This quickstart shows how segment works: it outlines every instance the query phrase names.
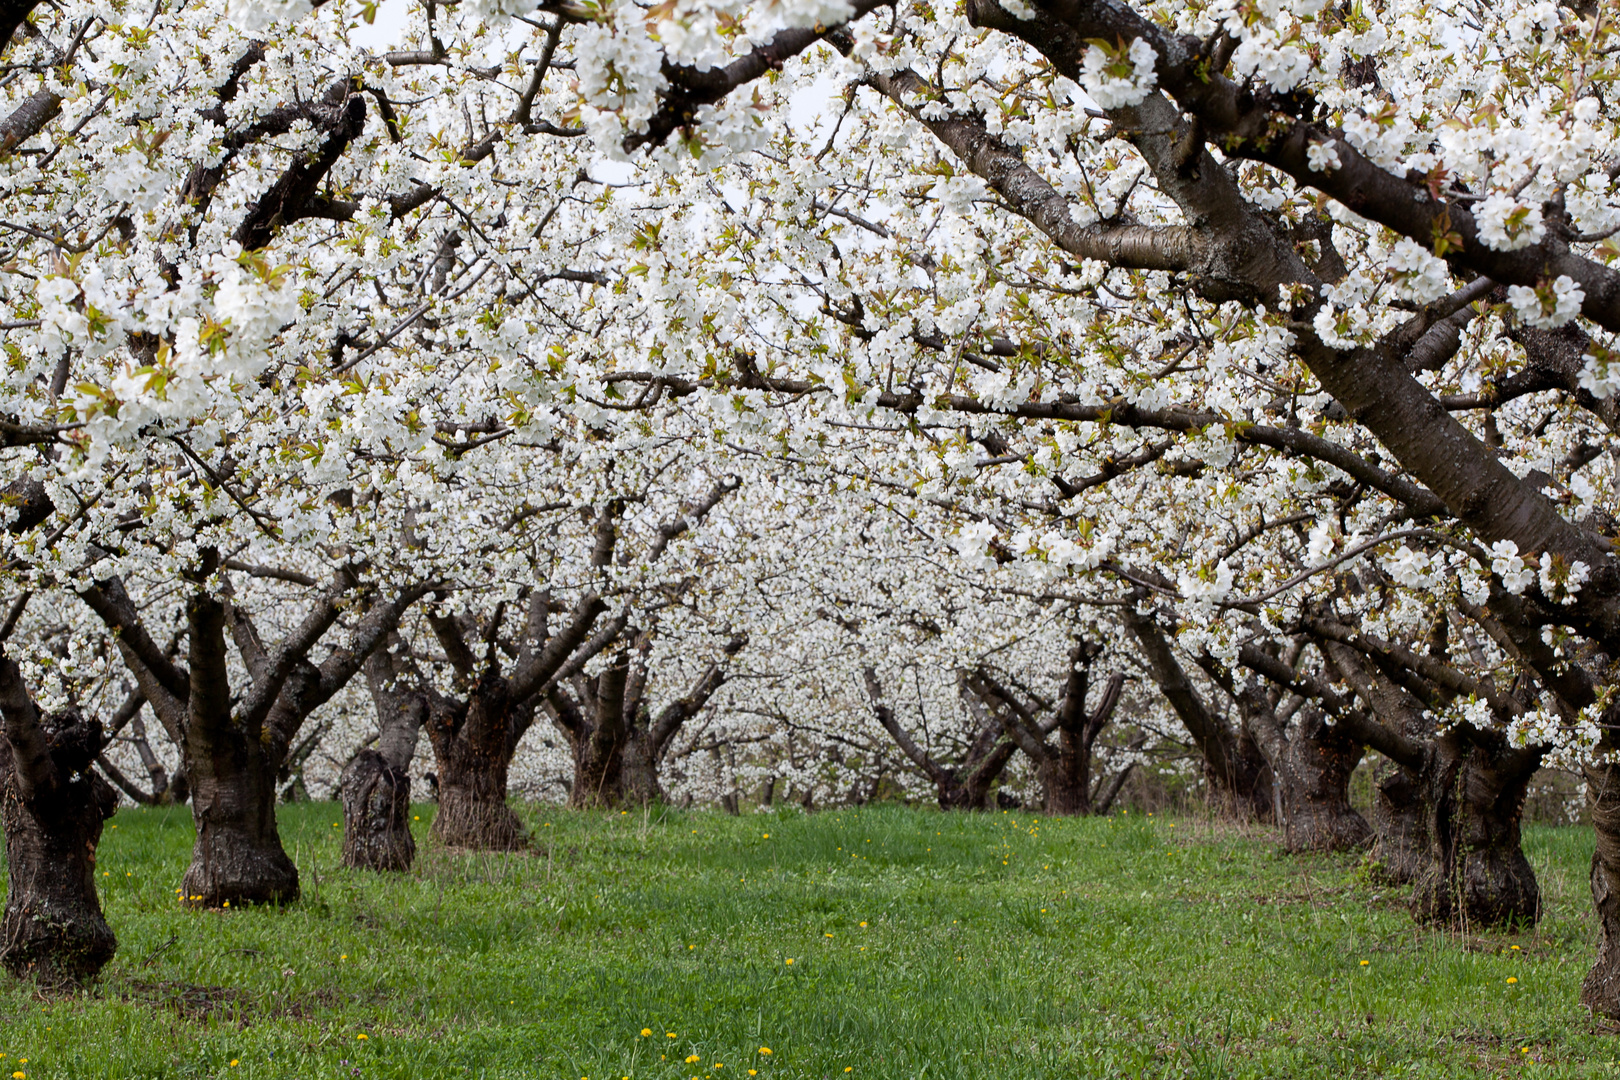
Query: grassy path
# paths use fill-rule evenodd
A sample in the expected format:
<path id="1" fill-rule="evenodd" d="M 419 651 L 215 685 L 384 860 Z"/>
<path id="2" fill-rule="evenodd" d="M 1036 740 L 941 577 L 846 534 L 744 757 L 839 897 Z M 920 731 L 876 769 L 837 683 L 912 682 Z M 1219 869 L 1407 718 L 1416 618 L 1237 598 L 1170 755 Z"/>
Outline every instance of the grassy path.
<path id="1" fill-rule="evenodd" d="M 860 1078 L 1617 1076 L 1620 1038 L 1595 1026 L 1574 1003 L 1595 937 L 1585 887 L 1587 831 L 1532 829 L 1526 842 L 1547 896 L 1548 917 L 1534 934 L 1461 937 L 1416 928 L 1396 893 L 1363 880 L 1353 859 L 1281 857 L 1270 838 L 1186 819 L 1043 820 L 1024 813 L 949 816 L 894 808 L 733 818 L 707 813 L 602 815 L 526 810 L 540 843 L 537 856 L 453 856 L 425 848 L 412 875 L 388 880 L 338 869 L 334 805 L 283 808 L 283 834 L 304 875 L 305 900 L 286 911 L 180 912 L 174 896 L 192 838 L 187 811 L 123 811 L 102 844 L 103 900 L 121 942 L 118 958 L 88 995 L 45 1001 L 14 981 L 0 986 L 0 1073 L 46 1078 L 524 1078 L 676 1080 Z"/>

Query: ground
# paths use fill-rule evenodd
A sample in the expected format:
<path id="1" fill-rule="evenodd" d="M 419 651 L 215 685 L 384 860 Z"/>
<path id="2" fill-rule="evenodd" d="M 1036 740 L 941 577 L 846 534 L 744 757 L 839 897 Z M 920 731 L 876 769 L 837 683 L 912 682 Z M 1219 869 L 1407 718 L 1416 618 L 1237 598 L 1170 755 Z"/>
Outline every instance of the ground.
<path id="1" fill-rule="evenodd" d="M 124 810 L 109 825 L 98 864 L 108 918 L 120 937 L 119 954 L 94 989 L 50 998 L 11 980 L 0 987 L 0 1073 L 46 1078 L 519 1078 L 686 1080 L 860 1078 L 1615 1076 L 1620 1035 L 1590 1021 L 1575 1001 L 1596 937 L 1585 884 L 1591 834 L 1579 828 L 1529 830 L 1526 847 L 1543 883 L 1548 915 L 1534 933 L 1454 934 L 1414 926 L 1398 892 L 1370 882 L 1355 857 L 1285 857 L 1272 835 L 1195 818 L 1040 819 L 1027 813 L 951 814 L 893 807 L 812 814 L 523 812 L 538 840 L 532 856 L 447 854 L 428 843 L 429 805 L 415 809 L 421 854 L 413 874 L 388 878 L 340 869 L 336 806 L 283 807 L 282 834 L 303 875 L 304 900 L 286 910 L 182 911 L 176 893 L 193 836 L 187 810 Z"/>

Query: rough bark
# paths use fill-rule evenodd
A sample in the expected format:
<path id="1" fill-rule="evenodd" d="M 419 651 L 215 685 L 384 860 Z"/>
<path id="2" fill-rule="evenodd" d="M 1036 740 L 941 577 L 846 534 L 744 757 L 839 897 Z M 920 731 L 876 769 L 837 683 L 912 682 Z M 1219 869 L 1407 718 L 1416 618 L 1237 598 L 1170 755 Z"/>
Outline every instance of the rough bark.
<path id="1" fill-rule="evenodd" d="M 1620 1021 L 1620 763 L 1606 762 L 1587 765 L 1584 770 L 1588 788 L 1588 805 L 1594 825 L 1597 844 L 1591 864 L 1590 883 L 1600 928 L 1597 960 L 1583 980 L 1579 999 L 1593 1014 Z"/>
<path id="2" fill-rule="evenodd" d="M 1372 810 L 1373 844 L 1368 857 L 1368 868 L 1375 878 L 1393 885 L 1406 885 L 1418 880 L 1429 866 L 1430 843 L 1421 777 L 1396 764 L 1374 783 Z"/>
<path id="3" fill-rule="evenodd" d="M 117 939 L 102 914 L 95 882 L 96 851 L 104 821 L 116 811 L 116 793 L 90 766 L 104 744 L 101 724 L 73 709 L 40 718 L 13 661 L 0 657 L 0 707 L 4 712 L 5 738 L 0 740 L 0 807 L 5 829 L 8 881 L 7 905 L 0 926 L 0 961 L 13 975 L 35 978 L 46 984 L 75 983 L 93 978 L 114 955 Z"/>
<path id="4" fill-rule="evenodd" d="M 428 711 L 428 700 L 402 658 L 393 651 L 404 647 L 397 635 L 391 635 L 389 646 L 373 652 L 364 663 L 364 673 L 378 716 L 379 729 L 374 748 L 362 748 L 344 769 L 338 785 L 344 824 L 343 864 L 351 867 L 381 871 L 408 871 L 414 859 L 415 843 L 410 826 L 410 779 L 408 770 Z"/>
<path id="5" fill-rule="evenodd" d="M 1349 804 L 1349 779 L 1363 755 L 1363 745 L 1338 727 L 1328 724 L 1321 710 L 1309 705 L 1299 709 L 1291 719 L 1282 719 L 1264 693 L 1253 682 L 1237 695 L 1245 721 L 1272 769 L 1276 802 L 1282 821 L 1285 849 L 1291 852 L 1354 850 L 1370 842 L 1372 832 L 1363 816 Z"/>
<path id="6" fill-rule="evenodd" d="M 1533 925 L 1540 916 L 1539 885 L 1521 846 L 1521 821 L 1526 789 L 1542 755 L 1536 750 L 1512 750 L 1500 736 L 1458 728 L 1437 737 L 1424 773 L 1429 860 L 1416 882 L 1412 910 L 1422 920 L 1465 925 Z"/>
<path id="7" fill-rule="evenodd" d="M 184 748 L 197 833 L 192 860 L 181 883 L 183 901 L 202 908 L 255 903 L 289 903 L 299 898 L 298 872 L 281 845 L 275 817 L 277 771 L 287 747 L 270 728 L 256 731 L 238 722 L 232 711 L 224 642 L 225 607 L 220 600 L 200 593 L 187 604 L 190 664 Z"/>
<path id="8" fill-rule="evenodd" d="M 439 807 L 432 826 L 432 835 L 445 846 L 478 850 L 522 850 L 528 846 L 528 834 L 507 802 L 508 772 L 515 748 L 532 717 L 533 707 L 512 702 L 508 682 L 497 675 L 480 681 L 464 701 L 434 700 L 426 727 L 436 761 Z"/>
<path id="9" fill-rule="evenodd" d="M 400 872 L 408 870 L 414 858 L 415 844 L 410 828 L 410 779 L 408 773 L 389 764 L 380 752 L 368 748 L 360 751 L 344 770 L 340 782 L 340 796 L 344 819 L 343 864 L 352 868 Z"/>

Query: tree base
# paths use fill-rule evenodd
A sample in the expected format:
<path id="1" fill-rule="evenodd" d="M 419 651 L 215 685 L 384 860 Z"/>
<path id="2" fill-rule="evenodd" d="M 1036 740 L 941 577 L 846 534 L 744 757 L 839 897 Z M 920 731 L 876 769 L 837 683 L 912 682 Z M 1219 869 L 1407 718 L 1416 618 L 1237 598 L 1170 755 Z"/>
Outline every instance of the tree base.
<path id="1" fill-rule="evenodd" d="M 1521 850 L 1516 846 L 1511 849 L 1497 849 L 1459 853 L 1452 874 L 1437 873 L 1432 865 L 1418 881 L 1412 904 L 1413 914 L 1422 921 L 1467 926 L 1532 926 L 1538 921 L 1541 911 L 1539 888 L 1533 869 Z"/>
<path id="2" fill-rule="evenodd" d="M 507 851 L 526 850 L 529 846 L 528 835 L 517 816 L 504 800 L 472 798 L 447 785 L 441 785 L 440 805 L 432 826 L 432 836 L 444 846 L 486 851 Z"/>
<path id="3" fill-rule="evenodd" d="M 7 904 L 0 925 L 0 963 L 15 976 L 33 978 L 45 985 L 77 984 L 94 978 L 116 952 L 116 937 L 103 916 L 96 887 L 96 853 L 104 821 L 116 812 L 117 794 L 90 765 L 102 747 L 101 725 L 71 709 L 44 719 L 41 726 L 57 781 L 25 799 L 8 739 L 0 735 L 0 814 L 3 818 L 8 876 Z"/>
<path id="4" fill-rule="evenodd" d="M 368 749 L 360 752 L 343 772 L 339 787 L 344 823 L 343 864 L 353 868 L 387 872 L 402 872 L 409 869 L 414 859 L 415 844 L 410 827 L 409 801 L 410 781 L 408 773 L 390 767 L 378 751 Z"/>
<path id="5" fill-rule="evenodd" d="M 256 904 L 288 904 L 296 901 L 300 894 L 298 871 L 283 849 L 276 834 L 264 837 L 215 825 L 205 825 L 199 832 L 192 859 L 181 885 L 183 903 L 203 909 Z"/>
<path id="6" fill-rule="evenodd" d="M 95 852 L 104 820 L 116 810 L 117 796 L 98 774 L 88 773 L 67 784 L 52 805 L 43 807 L 22 803 L 9 783 L 4 785 L 4 811 L 8 869 L 8 900 L 0 927 L 0 962 L 14 976 L 32 978 L 47 986 L 79 984 L 94 978 L 116 952 L 116 936 L 103 917 L 95 884 Z"/>
<path id="7" fill-rule="evenodd" d="M 1360 813 L 1347 804 L 1334 807 L 1295 807 L 1289 815 L 1285 832 L 1285 848 L 1289 853 L 1354 851 L 1365 847 L 1373 838 L 1372 830 Z"/>

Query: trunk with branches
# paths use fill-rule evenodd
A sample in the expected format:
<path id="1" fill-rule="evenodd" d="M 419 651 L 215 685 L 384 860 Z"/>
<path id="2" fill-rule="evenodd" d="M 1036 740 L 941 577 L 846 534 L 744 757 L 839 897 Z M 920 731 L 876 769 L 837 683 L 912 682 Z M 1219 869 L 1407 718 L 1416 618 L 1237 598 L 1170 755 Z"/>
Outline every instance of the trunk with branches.
<path id="1" fill-rule="evenodd" d="M 1101 654 L 1101 648 L 1082 641 L 1071 652 L 1062 698 L 1054 708 L 1028 694 L 1020 695 L 983 669 L 962 675 L 961 684 L 964 703 L 985 722 L 995 721 L 1035 763 L 1043 791 L 1043 809 L 1046 814 L 1071 816 L 1107 813 L 1133 767 L 1129 762 L 1110 778 L 1092 775 L 1096 740 L 1113 717 L 1124 682 L 1124 675 L 1116 672 L 1105 684 L 1094 707 L 1088 711 L 1092 662 Z M 1049 708 L 1050 715 L 1043 721 L 1038 715 Z M 1056 743 L 1048 740 L 1055 731 Z"/>
<path id="2" fill-rule="evenodd" d="M 79 593 L 113 633 L 122 658 L 171 739 L 180 747 L 197 831 L 192 859 L 180 886 L 184 902 L 201 907 L 291 902 L 299 896 L 298 872 L 282 846 L 275 818 L 277 784 L 291 745 L 305 719 L 346 685 L 368 655 L 429 586 L 406 586 L 391 598 L 373 603 L 342 645 L 336 645 L 319 665 L 308 656 L 338 619 L 344 602 L 359 584 L 350 568 L 340 569 L 286 637 L 272 645 L 264 642 L 251 616 L 234 602 L 228 581 L 221 595 L 211 594 L 202 584 L 222 568 L 216 553 L 208 552 L 191 578 L 192 594 L 186 605 L 187 660 L 183 667 L 157 648 L 119 580 L 91 584 Z M 239 694 L 232 692 L 226 638 L 231 638 L 252 682 Z"/>
<path id="3" fill-rule="evenodd" d="M 483 850 L 516 850 L 528 846 L 527 832 L 507 802 L 507 782 L 511 760 L 551 683 L 576 676 L 590 659 L 613 642 L 623 630 L 624 618 L 618 615 L 592 635 L 592 631 L 607 605 L 593 592 L 584 593 L 571 610 L 567 624 L 553 634 L 549 627 L 552 600 L 548 590 L 533 591 L 519 641 L 511 646 L 517 658 L 509 675 L 501 670 L 500 632 L 505 608 L 499 605 L 485 630 L 484 657 L 479 660 L 466 641 L 471 625 L 460 619 L 430 613 L 429 622 L 466 695 L 458 699 L 434 693 L 429 704 L 426 729 L 437 767 L 439 808 L 431 830 L 434 837 L 447 846 Z M 604 513 L 598 522 L 599 540 L 611 549 L 615 515 Z"/>
<path id="4" fill-rule="evenodd" d="M 573 753 L 575 768 L 569 803 L 576 807 L 618 807 L 622 805 L 644 805 L 663 798 L 659 770 L 671 743 L 686 722 L 699 713 L 727 678 L 719 660 L 708 665 L 684 695 L 653 714 L 645 700 L 649 682 L 648 657 L 652 641 L 650 632 L 640 635 L 634 654 L 628 649 L 618 654 L 608 668 L 596 677 L 575 676 L 565 684 L 554 684 L 548 692 L 547 709 L 555 725 L 567 739 Z M 740 636 L 727 643 L 722 653 L 729 659 L 746 644 Z"/>
<path id="5" fill-rule="evenodd" d="M 1017 750 L 1017 745 L 992 718 L 980 724 L 958 763 L 950 764 L 938 761 L 922 748 L 900 724 L 883 698 L 882 687 L 874 669 L 868 667 L 864 673 L 866 691 L 875 716 L 903 753 L 935 785 L 938 804 L 942 810 L 986 810 L 990 808 L 990 792 Z"/>
<path id="6" fill-rule="evenodd" d="M 1242 725 L 1230 725 L 1210 709 L 1173 653 L 1170 642 L 1153 615 L 1141 615 L 1133 602 L 1121 608 L 1124 624 L 1141 645 L 1142 658 L 1156 684 L 1192 738 L 1203 759 L 1203 775 L 1219 807 L 1232 814 L 1263 821 L 1274 819 L 1274 798 L 1271 769 L 1250 732 Z"/>
<path id="7" fill-rule="evenodd" d="M 0 656 L 0 708 L 5 738 L 0 740 L 0 805 L 6 840 L 8 896 L 0 931 L 0 961 L 13 975 L 37 978 L 46 984 L 73 983 L 93 978 L 116 952 L 116 936 L 103 918 L 96 887 L 96 852 L 105 819 L 114 814 L 118 798 L 106 781 L 90 767 L 105 745 L 101 722 L 84 716 L 75 708 L 41 717 L 14 661 Z"/>

